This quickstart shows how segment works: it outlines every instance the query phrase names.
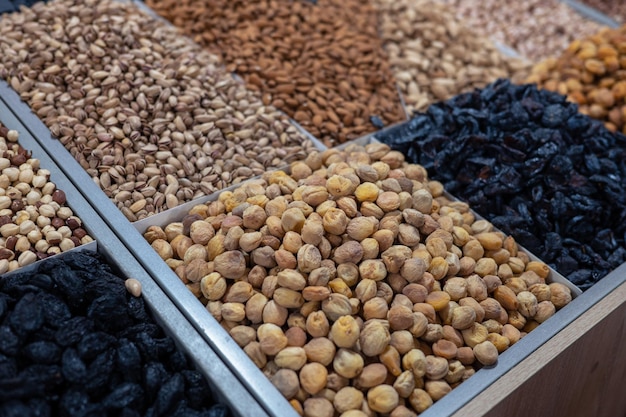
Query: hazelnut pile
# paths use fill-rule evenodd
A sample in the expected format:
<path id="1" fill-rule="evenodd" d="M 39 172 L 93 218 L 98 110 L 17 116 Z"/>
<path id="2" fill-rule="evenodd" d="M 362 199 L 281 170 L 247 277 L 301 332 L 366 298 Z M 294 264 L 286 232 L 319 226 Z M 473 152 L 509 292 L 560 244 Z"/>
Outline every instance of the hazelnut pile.
<path id="1" fill-rule="evenodd" d="M 572 300 L 567 286 L 547 282 L 549 266 L 528 259 L 512 238 L 497 231 L 486 220 L 476 220 L 466 203 L 445 198 L 441 182 L 429 181 L 424 167 L 406 163 L 402 154 L 381 143 L 311 153 L 305 161 L 291 163 L 290 173 L 271 171 L 233 191 L 222 192 L 216 200 L 194 206 L 181 222 L 147 228 L 144 237 L 301 415 L 357 417 L 378 415 L 407 416 L 422 412 L 482 367 L 494 365 L 501 353 Z"/>
<path id="2" fill-rule="evenodd" d="M 82 222 L 66 204 L 65 193 L 49 180 L 51 172 L 40 167 L 40 161 L 32 157 L 30 153 L 17 143 L 19 134 L 16 130 L 10 130 L 0 122 L 0 274 L 28 265 L 38 260 L 70 249 L 93 240 L 82 227 Z"/>

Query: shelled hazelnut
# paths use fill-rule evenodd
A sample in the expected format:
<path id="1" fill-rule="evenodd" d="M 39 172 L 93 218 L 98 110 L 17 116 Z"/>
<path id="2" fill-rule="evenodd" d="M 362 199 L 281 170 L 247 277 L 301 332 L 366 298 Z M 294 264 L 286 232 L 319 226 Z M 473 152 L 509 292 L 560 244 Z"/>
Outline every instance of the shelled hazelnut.
<path id="1" fill-rule="evenodd" d="M 40 161 L 32 157 L 31 153 L 18 145 L 19 133 L 15 130 L 10 130 L 0 122 L 0 274 L 11 271 L 52 255 L 72 249 L 93 240 L 82 227 L 82 221 L 75 216 L 70 208 L 65 206 L 66 198 L 64 191 L 56 189 L 56 185 L 50 181 L 50 172 L 40 167 Z"/>

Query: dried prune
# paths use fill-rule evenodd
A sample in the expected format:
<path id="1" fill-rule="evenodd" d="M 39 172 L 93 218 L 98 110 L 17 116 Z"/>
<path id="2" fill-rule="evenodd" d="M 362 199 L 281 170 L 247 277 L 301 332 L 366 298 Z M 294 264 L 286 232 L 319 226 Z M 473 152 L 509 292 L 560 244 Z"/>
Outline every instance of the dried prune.
<path id="1" fill-rule="evenodd" d="M 146 310 L 144 302 L 142 298 L 138 297 L 131 297 L 128 301 L 128 312 L 129 316 L 135 320 L 142 321 L 149 321 L 150 319 L 147 311 Z"/>
<path id="2" fill-rule="evenodd" d="M 127 313 L 125 306 L 126 302 L 125 297 L 120 294 L 106 294 L 95 299 L 88 308 L 87 312 L 87 316 L 93 319 L 96 324 L 96 326 L 102 329 L 114 331 L 119 330 L 132 324 L 131 320 Z"/>
<path id="3" fill-rule="evenodd" d="M 91 333 L 85 335 L 76 346 L 78 354 L 83 360 L 88 361 L 94 358 L 109 348 L 115 341 L 115 337 L 103 332 L 98 331 Z"/>
<path id="4" fill-rule="evenodd" d="M 214 404 L 208 385 L 200 373 L 194 370 L 183 353 L 153 320 L 142 299 L 130 296 L 125 289 L 124 280 L 114 275 L 98 254 L 68 254 L 42 261 L 35 273 L 16 273 L 0 279 L 0 416 L 120 416 L 124 417 L 151 416 L 227 416 L 228 408 Z"/>
<path id="5" fill-rule="evenodd" d="M 137 345 L 137 347 L 144 358 L 164 358 L 169 353 L 173 351 L 175 346 L 171 338 L 167 337 L 163 338 L 154 338 L 144 332 L 139 332 L 133 339 Z"/>
<path id="6" fill-rule="evenodd" d="M 31 409 L 28 405 L 21 401 L 15 400 L 9 400 L 7 399 L 5 403 L 0 403 L 0 416 L 7 417 L 22 417 L 31 415 Z"/>
<path id="7" fill-rule="evenodd" d="M 87 372 L 87 376 L 85 386 L 86 391 L 92 394 L 100 394 L 104 392 L 108 384 L 113 371 L 114 355 L 113 350 L 108 350 L 98 355 L 91 363 L 88 367 Z"/>
<path id="8" fill-rule="evenodd" d="M 203 376 L 198 371 L 184 370 L 180 372 L 184 378 L 190 406 L 198 410 L 207 400 L 212 401 L 210 397 L 210 389 Z"/>
<path id="9" fill-rule="evenodd" d="M 161 386 L 158 392 L 156 400 L 154 404 L 154 408 L 156 416 L 161 416 L 168 415 L 184 397 L 184 379 L 181 374 L 178 373 L 173 376 Z"/>
<path id="10" fill-rule="evenodd" d="M 424 165 L 432 179 L 441 181 L 449 193 L 470 203 L 473 209 L 535 254 L 585 289 L 624 261 L 623 251 L 613 255 L 618 248 L 625 248 L 626 214 L 626 136 L 608 131 L 600 122 L 578 113 L 578 107 L 559 94 L 538 90 L 534 85 L 514 85 L 506 80 L 499 80 L 482 89 L 459 95 L 447 101 L 431 105 L 426 112 L 413 114 L 410 121 L 376 134 L 377 139 L 404 153 L 408 161 Z"/>
<path id="11" fill-rule="evenodd" d="M 51 294 L 45 293 L 37 294 L 40 299 L 41 306 L 45 313 L 45 318 L 44 316 L 45 323 L 53 327 L 57 327 L 61 323 L 70 319 L 72 315 L 70 310 L 63 300 Z"/>
<path id="12" fill-rule="evenodd" d="M 87 394 L 76 389 L 70 389 L 62 395 L 59 404 L 59 415 L 63 417 L 77 417 L 88 416 L 92 417 L 99 416 L 106 416 L 106 411 L 102 409 L 99 409 L 99 406 L 91 403 Z"/>
<path id="13" fill-rule="evenodd" d="M 30 360 L 35 363 L 48 364 L 52 364 L 57 363 L 61 355 L 61 350 L 57 344 L 49 341 L 37 341 L 27 345 L 22 348 L 22 353 Z"/>
<path id="14" fill-rule="evenodd" d="M 143 389 L 138 384 L 127 382 L 120 385 L 104 398 L 102 403 L 105 408 L 110 409 L 118 409 L 132 406 L 136 406 L 141 403 L 143 396 Z"/>
<path id="15" fill-rule="evenodd" d="M 84 291 L 84 282 L 65 264 L 52 258 L 49 262 L 57 262 L 52 267 L 54 271 L 53 279 L 58 289 L 64 296 L 66 302 L 73 307 L 79 307 L 83 303 Z"/>
<path id="16" fill-rule="evenodd" d="M 28 293 L 21 298 L 16 304 L 8 321 L 15 333 L 19 335 L 25 335 L 37 330 L 43 325 L 44 321 L 43 311 L 37 300 L 37 296 L 33 293 Z"/>
<path id="17" fill-rule="evenodd" d="M 88 318 L 79 316 L 70 319 L 62 323 L 55 336 L 56 341 L 62 346 L 69 346 L 78 343 L 83 337 L 94 329 L 94 324 L 92 320 Z"/>
<path id="18" fill-rule="evenodd" d="M 18 337 L 11 330 L 8 326 L 0 326 L 0 353 L 7 354 L 5 355 L 13 356 L 17 354 L 20 345 L 20 341 Z"/>
<path id="19" fill-rule="evenodd" d="M 169 357 L 168 363 L 170 371 L 175 372 L 180 372 L 184 370 L 189 368 L 187 360 L 184 354 L 179 350 L 174 350 Z"/>
<path id="20" fill-rule="evenodd" d="M 217 404 L 203 414 L 203 417 L 226 417 L 228 414 L 228 410 L 225 405 L 221 404 Z"/>
<path id="21" fill-rule="evenodd" d="M 124 375 L 125 379 L 134 382 L 141 378 L 141 357 L 139 351 L 134 343 L 126 338 L 123 338 L 118 341 L 118 346 L 116 352 L 116 363 L 117 367 Z"/>
<path id="22" fill-rule="evenodd" d="M 76 350 L 72 348 L 67 348 L 62 355 L 62 372 L 65 379 L 72 383 L 80 384 L 84 382 L 87 375 L 87 367 L 78 354 Z"/>
<path id="23" fill-rule="evenodd" d="M 144 367 L 143 374 L 143 384 L 146 391 L 147 401 L 151 404 L 155 400 L 160 386 L 164 383 L 168 375 L 168 373 L 162 363 L 158 362 L 150 362 Z"/>
<path id="24" fill-rule="evenodd" d="M 0 293 L 0 319 L 2 319 L 6 313 L 8 309 L 8 301 L 7 301 L 9 297 L 7 295 L 3 294 Z"/>
<path id="25" fill-rule="evenodd" d="M 0 353 L 0 379 L 7 378 L 11 378 L 17 376 L 17 365 L 15 359 L 4 355 Z"/>

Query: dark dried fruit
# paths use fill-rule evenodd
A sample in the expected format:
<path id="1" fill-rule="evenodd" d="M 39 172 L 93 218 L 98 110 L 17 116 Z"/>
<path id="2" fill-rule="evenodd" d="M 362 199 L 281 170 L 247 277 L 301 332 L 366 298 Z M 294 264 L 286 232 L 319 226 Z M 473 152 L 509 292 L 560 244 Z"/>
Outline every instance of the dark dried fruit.
<path id="1" fill-rule="evenodd" d="M 87 367 L 78 354 L 76 350 L 72 348 L 67 348 L 63 354 L 62 359 L 62 372 L 65 379 L 70 382 L 78 384 L 83 383 L 86 377 L 87 373 Z"/>
<path id="2" fill-rule="evenodd" d="M 108 409 L 117 409 L 140 404 L 143 396 L 143 389 L 137 384 L 128 382 L 120 385 L 103 399 L 103 406 Z"/>
<path id="3" fill-rule="evenodd" d="M 413 115 L 411 121 L 376 136 L 380 140 L 405 154 L 410 162 L 422 164 L 432 178 L 441 181 L 450 193 L 470 203 L 473 209 L 571 280 L 584 290 L 625 261 L 626 203 L 626 136 L 609 132 L 601 123 L 577 112 L 577 107 L 558 94 L 539 90 L 533 85 L 516 86 L 505 80 L 500 80 L 483 89 L 459 95 L 448 101 L 432 105 L 425 113 Z"/>
<path id="4" fill-rule="evenodd" d="M 116 338 L 106 333 L 98 331 L 85 335 L 77 345 L 77 351 L 82 360 L 88 361 L 94 358 L 98 355 L 106 350 L 115 343 Z"/>
<path id="5" fill-rule="evenodd" d="M 48 364 L 53 364 L 59 361 L 61 354 L 61 350 L 57 344 L 49 341 L 38 341 L 27 345 L 22 348 L 22 354 L 26 356 L 30 360 L 35 363 Z"/>
<path id="6" fill-rule="evenodd" d="M 10 316 L 8 321 L 15 333 L 19 335 L 25 335 L 35 331 L 41 327 L 44 322 L 43 310 L 37 301 L 37 296 L 33 293 L 28 293 L 17 302 L 11 315 Z"/>
<path id="7" fill-rule="evenodd" d="M 124 280 L 114 275 L 99 255 L 88 253 L 69 253 L 43 261 L 35 272 L 19 272 L 0 279 L 0 416 L 102 416 L 113 415 L 125 417 L 152 416 L 228 416 L 228 411 L 224 406 L 214 403 L 207 382 L 190 364 L 184 354 L 153 320 L 146 308 L 143 299 L 130 296 L 125 289 Z"/>
<path id="8" fill-rule="evenodd" d="M 175 374 L 165 383 L 161 387 L 157 395 L 157 398 L 154 405 L 155 414 L 158 416 L 164 416 L 173 410 L 177 403 L 183 399 L 184 395 L 184 379 L 181 374 Z"/>

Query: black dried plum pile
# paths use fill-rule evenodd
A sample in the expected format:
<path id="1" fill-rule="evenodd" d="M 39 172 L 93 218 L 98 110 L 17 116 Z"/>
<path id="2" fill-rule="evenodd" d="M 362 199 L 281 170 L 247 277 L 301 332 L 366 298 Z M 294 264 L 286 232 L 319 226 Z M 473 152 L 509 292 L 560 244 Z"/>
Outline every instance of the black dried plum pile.
<path id="1" fill-rule="evenodd" d="M 0 417 L 54 416 L 69 417 L 92 416 L 151 417 L 164 416 L 219 417 L 231 415 L 225 406 L 214 402 L 207 382 L 150 316 L 142 298 L 136 298 L 127 293 L 122 279 L 116 276 L 97 253 L 67 253 L 62 259 L 51 258 L 42 262 L 36 271 L 0 277 Z"/>
<path id="2" fill-rule="evenodd" d="M 376 136 L 379 140 L 404 153 L 409 161 L 423 165 L 433 179 L 441 181 L 450 193 L 470 203 L 473 209 L 550 265 L 584 290 L 625 261 L 626 203 L 626 136 L 610 132 L 599 122 L 579 113 L 577 105 L 567 102 L 565 97 L 548 91 L 540 91 L 533 85 L 514 85 L 506 80 L 499 80 L 481 90 L 459 95 L 447 101 L 431 105 L 427 112 L 414 114 L 410 121 Z"/>

